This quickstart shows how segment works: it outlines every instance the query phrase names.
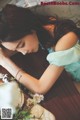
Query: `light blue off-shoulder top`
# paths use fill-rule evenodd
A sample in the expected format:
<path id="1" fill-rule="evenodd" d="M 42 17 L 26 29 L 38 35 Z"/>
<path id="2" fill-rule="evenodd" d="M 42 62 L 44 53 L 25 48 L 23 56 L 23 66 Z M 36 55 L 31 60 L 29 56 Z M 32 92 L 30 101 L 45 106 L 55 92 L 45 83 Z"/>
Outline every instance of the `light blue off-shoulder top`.
<path id="1" fill-rule="evenodd" d="M 76 46 L 75 44 L 72 48 L 62 51 L 56 51 L 56 52 L 50 49 L 49 52 L 50 50 L 50 52 L 47 57 L 47 61 L 48 60 L 50 64 L 54 64 L 58 66 L 64 66 L 65 70 L 71 74 L 74 78 L 76 81 L 80 81 L 80 43 L 79 40 L 76 44 Z"/>

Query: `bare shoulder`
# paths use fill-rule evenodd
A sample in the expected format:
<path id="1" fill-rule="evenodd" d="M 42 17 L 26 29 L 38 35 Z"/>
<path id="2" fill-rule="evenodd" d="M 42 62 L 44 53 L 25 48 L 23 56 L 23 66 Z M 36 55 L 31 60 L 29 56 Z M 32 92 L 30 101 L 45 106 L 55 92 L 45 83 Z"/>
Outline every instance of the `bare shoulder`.
<path id="1" fill-rule="evenodd" d="M 70 32 L 68 33 L 61 38 L 60 38 L 55 47 L 55 51 L 67 50 L 68 49 L 72 47 L 77 43 L 78 37 L 74 32 Z"/>

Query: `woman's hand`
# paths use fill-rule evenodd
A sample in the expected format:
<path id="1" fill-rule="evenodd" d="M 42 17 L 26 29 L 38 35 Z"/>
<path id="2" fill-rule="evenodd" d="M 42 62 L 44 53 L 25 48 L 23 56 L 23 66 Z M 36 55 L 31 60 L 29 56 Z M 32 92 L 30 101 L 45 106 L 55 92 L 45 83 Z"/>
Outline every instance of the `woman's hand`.
<path id="1" fill-rule="evenodd" d="M 7 58 L 8 57 L 1 47 L 0 48 L 0 64 L 2 67 L 5 60 L 5 58 Z"/>

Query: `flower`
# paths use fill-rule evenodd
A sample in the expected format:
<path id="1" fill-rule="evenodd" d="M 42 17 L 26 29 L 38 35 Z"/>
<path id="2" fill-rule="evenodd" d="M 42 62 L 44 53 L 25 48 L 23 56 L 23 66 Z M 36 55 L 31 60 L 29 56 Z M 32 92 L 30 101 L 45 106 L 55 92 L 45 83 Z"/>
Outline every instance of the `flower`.
<path id="1" fill-rule="evenodd" d="M 7 76 L 9 75 L 7 74 L 0 73 L 0 79 L 5 83 L 7 83 L 11 81 L 15 81 L 16 79 L 15 78 L 11 76 L 12 77 Z"/>
<path id="2" fill-rule="evenodd" d="M 0 80 L 1 78 L 3 82 L 6 83 L 8 82 L 8 74 L 4 74 L 0 73 Z"/>
<path id="3" fill-rule="evenodd" d="M 36 94 L 33 95 L 33 99 L 35 103 L 40 103 L 43 99 L 44 101 L 44 96 L 42 95 L 40 95 L 36 93 Z"/>
<path id="4" fill-rule="evenodd" d="M 36 93 L 36 94 L 33 95 L 33 98 L 28 98 L 26 102 L 27 108 L 28 109 L 30 109 L 35 105 L 39 103 L 43 100 L 44 100 L 44 96 L 42 95 L 40 95 Z"/>
<path id="5" fill-rule="evenodd" d="M 34 105 L 34 103 L 33 99 L 29 98 L 27 100 L 26 106 L 27 104 L 27 109 L 31 109 Z"/>

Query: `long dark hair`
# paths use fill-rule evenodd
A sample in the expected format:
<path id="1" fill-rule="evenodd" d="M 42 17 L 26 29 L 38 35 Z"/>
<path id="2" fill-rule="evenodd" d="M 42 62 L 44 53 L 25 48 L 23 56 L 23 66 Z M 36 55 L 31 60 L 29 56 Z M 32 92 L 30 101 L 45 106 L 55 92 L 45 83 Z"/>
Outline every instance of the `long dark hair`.
<path id="1" fill-rule="evenodd" d="M 80 37 L 80 28 L 77 27 L 75 23 L 71 20 L 67 19 L 62 19 L 55 22 L 54 36 L 54 40 L 53 44 L 56 44 L 59 39 L 66 34 L 70 32 L 74 32 L 78 37 L 79 39 Z"/>
<path id="2" fill-rule="evenodd" d="M 17 7 L 18 6 L 7 4 L 9 5 L 6 5 L 3 9 L 0 14 L 0 40 L 3 42 L 10 42 L 15 41 L 20 39 L 26 35 L 31 34 L 33 30 L 35 30 L 37 34 L 39 40 L 41 44 L 45 47 L 45 46 L 47 43 L 48 42 L 49 44 L 49 41 L 52 41 L 52 37 L 49 33 L 49 32 L 44 29 L 43 26 L 42 22 L 39 19 L 35 14 L 33 14 L 31 10 L 27 8 Z"/>
<path id="3" fill-rule="evenodd" d="M 62 36 L 71 31 L 75 32 L 79 37 L 80 31 L 80 29 L 77 28 L 75 23 L 71 20 L 60 20 L 56 18 L 55 20 L 50 20 L 48 15 L 48 17 L 38 16 L 40 15 L 35 15 L 30 9 L 26 8 L 24 8 L 18 7 L 14 5 L 8 5 L 10 4 L 6 5 L 0 13 L 0 40 L 3 42 L 10 42 L 15 41 L 20 39 L 26 35 L 31 34 L 33 30 L 35 30 L 37 34 L 38 38 L 40 42 L 43 46 L 44 47 L 51 47 L 52 45 L 57 43 L 57 42 Z M 54 24 L 55 26 L 54 33 L 54 37 L 51 36 L 48 31 L 43 28 L 44 27 L 42 26 L 47 24 Z"/>

